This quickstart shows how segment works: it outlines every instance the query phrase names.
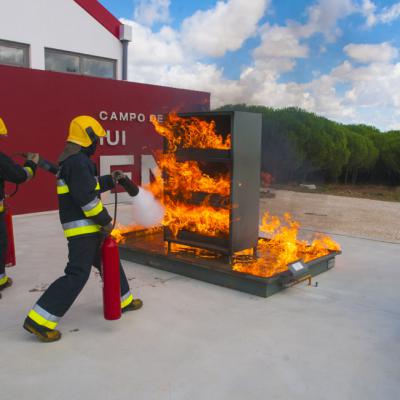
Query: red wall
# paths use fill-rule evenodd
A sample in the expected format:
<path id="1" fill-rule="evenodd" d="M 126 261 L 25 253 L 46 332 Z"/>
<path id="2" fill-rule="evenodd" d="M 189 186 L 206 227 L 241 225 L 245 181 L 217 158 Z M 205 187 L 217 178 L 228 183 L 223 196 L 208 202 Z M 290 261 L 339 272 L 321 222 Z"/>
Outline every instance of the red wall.
<path id="1" fill-rule="evenodd" d="M 64 146 L 68 130 L 70 120 L 78 115 L 91 115 L 99 120 L 100 112 L 106 112 L 110 118 L 113 112 L 135 114 L 145 118 L 145 122 L 113 120 L 101 121 L 104 127 L 111 131 L 111 139 L 115 130 L 126 131 L 126 144 L 111 146 L 106 143 L 98 149 L 97 155 L 134 155 L 134 166 L 121 168 L 132 173 L 135 181 L 140 182 L 141 154 L 151 154 L 161 147 L 161 139 L 149 121 L 150 114 L 165 114 L 171 111 L 186 112 L 209 110 L 210 97 L 208 93 L 105 79 L 85 77 L 67 74 L 19 68 L 0 66 L 0 115 L 6 123 L 9 133 L 8 138 L 0 139 L 0 151 L 10 155 L 16 152 L 28 151 L 39 152 L 45 159 L 56 161 Z M 39 169 L 36 178 L 20 186 L 18 194 L 9 201 L 14 214 L 19 214 L 57 209 L 57 200 L 55 192 L 55 177 Z M 7 184 L 7 193 L 11 192 L 14 186 Z M 21 158 L 14 158 L 20 162 Z"/>

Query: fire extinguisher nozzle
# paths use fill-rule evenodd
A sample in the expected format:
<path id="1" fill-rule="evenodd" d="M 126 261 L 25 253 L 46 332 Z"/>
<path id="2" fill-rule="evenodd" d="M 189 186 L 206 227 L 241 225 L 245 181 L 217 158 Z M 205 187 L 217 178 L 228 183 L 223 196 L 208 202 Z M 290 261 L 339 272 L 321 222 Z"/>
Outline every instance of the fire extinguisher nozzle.
<path id="1" fill-rule="evenodd" d="M 127 177 L 126 176 L 123 178 L 118 180 L 119 183 L 131 197 L 135 197 L 139 192 L 139 187 L 134 183 Z"/>

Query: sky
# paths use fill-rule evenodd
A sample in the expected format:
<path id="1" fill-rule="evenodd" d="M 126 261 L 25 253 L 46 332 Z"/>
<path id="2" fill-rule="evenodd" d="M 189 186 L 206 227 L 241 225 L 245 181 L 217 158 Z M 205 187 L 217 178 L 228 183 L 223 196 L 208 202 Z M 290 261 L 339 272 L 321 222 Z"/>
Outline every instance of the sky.
<path id="1" fill-rule="evenodd" d="M 400 1 L 392 0 L 129 0 L 99 0 L 103 5 L 124 23 L 132 26 L 133 40 L 129 49 L 129 80 L 134 81 L 211 92 L 211 107 L 239 103 L 268 106 L 278 108 L 296 106 L 342 123 L 361 123 L 375 126 L 384 131 L 400 128 Z"/>

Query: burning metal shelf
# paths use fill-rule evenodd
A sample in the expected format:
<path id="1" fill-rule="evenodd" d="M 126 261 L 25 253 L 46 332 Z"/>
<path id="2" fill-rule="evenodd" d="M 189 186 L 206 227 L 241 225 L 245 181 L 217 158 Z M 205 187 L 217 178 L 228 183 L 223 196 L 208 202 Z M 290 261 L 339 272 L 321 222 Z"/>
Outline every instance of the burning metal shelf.
<path id="1" fill-rule="evenodd" d="M 256 248 L 258 240 L 260 169 L 261 157 L 261 140 L 262 122 L 260 114 L 236 111 L 220 111 L 189 114 L 177 114 L 184 121 L 189 121 L 194 118 L 204 123 L 212 121 L 215 126 L 215 133 L 225 138 L 230 137 L 230 149 L 219 148 L 181 147 L 176 149 L 168 141 L 167 136 L 164 137 L 164 151 L 168 153 L 168 149 L 173 149 L 170 153 L 175 155 L 178 162 L 187 161 L 197 162 L 201 170 L 216 180 L 222 174 L 226 174 L 229 185 L 229 200 L 226 207 L 218 208 L 229 208 L 227 219 L 229 226 L 227 230 L 228 237 L 223 246 L 209 241 L 207 237 L 202 238 L 198 232 L 196 239 L 192 240 L 188 238 L 185 244 L 208 249 L 232 256 L 236 252 Z M 167 231 L 164 239 L 169 242 L 185 243 L 182 235 L 175 240 Z M 168 172 L 164 169 L 163 173 L 164 179 L 164 189 L 167 193 L 170 189 Z M 183 203 L 193 205 L 190 199 L 196 199 L 196 192 L 192 191 L 190 198 L 185 198 Z M 175 131 L 178 137 L 182 132 L 182 128 L 176 125 Z"/>
<path id="2" fill-rule="evenodd" d="M 120 255 L 122 259 L 138 263 L 162 270 L 182 275 L 217 285 L 263 297 L 268 297 L 291 286 L 296 283 L 312 277 L 333 268 L 335 264 L 335 257 L 341 252 L 333 252 L 327 255 L 304 264 L 308 273 L 300 275 L 298 279 L 286 271 L 269 278 L 263 278 L 239 272 L 233 271 L 228 256 L 221 255 L 214 258 L 197 257 L 193 252 L 167 253 L 162 231 L 145 235 L 129 234 L 124 244 L 120 244 Z"/>
<path id="3" fill-rule="evenodd" d="M 214 237 L 202 235 L 196 233 L 183 230 L 179 232 L 176 238 L 168 228 L 164 228 L 164 239 L 169 243 L 174 243 L 186 245 L 218 252 L 222 254 L 230 254 L 228 250 L 229 239 L 222 237 Z"/>
<path id="4" fill-rule="evenodd" d="M 181 162 L 190 161 L 204 162 L 231 163 L 231 150 L 209 149 L 187 148 L 185 149 L 178 149 L 175 153 L 177 161 Z"/>
<path id="5" fill-rule="evenodd" d="M 224 196 L 214 193 L 196 192 L 192 192 L 191 197 L 185 200 L 186 203 L 194 206 L 199 205 L 208 205 L 215 208 L 224 208 L 226 209 L 230 207 L 230 196 Z M 165 190 L 164 195 L 171 195 L 171 193 Z M 179 200 L 179 195 L 174 197 Z"/>

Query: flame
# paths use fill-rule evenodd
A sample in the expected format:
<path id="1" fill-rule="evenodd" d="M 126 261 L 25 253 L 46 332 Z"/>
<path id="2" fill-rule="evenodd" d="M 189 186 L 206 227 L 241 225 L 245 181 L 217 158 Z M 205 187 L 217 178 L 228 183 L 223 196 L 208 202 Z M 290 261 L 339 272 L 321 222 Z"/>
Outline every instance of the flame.
<path id="1" fill-rule="evenodd" d="M 173 203 L 169 203 L 169 207 L 166 208 L 166 214 L 164 218 L 163 225 L 168 227 L 172 232 L 173 236 L 177 236 L 180 230 L 184 230 L 210 236 L 220 236 L 229 232 L 229 209 L 216 209 L 210 206 L 202 205 L 199 207 L 186 205 L 181 203 L 176 203 L 173 207 Z"/>
<path id="2" fill-rule="evenodd" d="M 142 227 L 134 225 L 131 225 L 125 226 L 121 224 L 117 223 L 115 228 L 112 230 L 111 235 L 117 243 L 125 243 L 126 239 L 126 238 L 125 234 L 143 229 Z"/>
<path id="3" fill-rule="evenodd" d="M 230 177 L 228 172 L 209 175 L 201 169 L 199 162 L 193 161 L 178 162 L 175 153 L 177 149 L 188 148 L 206 149 L 208 148 L 224 150 L 230 149 L 231 143 L 230 134 L 225 138 L 215 132 L 215 121 L 208 122 L 193 118 L 181 118 L 174 114 L 170 114 L 162 125 L 154 118 L 152 122 L 157 132 L 168 140 L 166 152 L 157 154 L 157 164 L 164 174 L 164 179 L 158 178 L 147 187 L 156 197 L 161 198 L 166 210 L 163 225 L 169 228 L 174 236 L 178 235 L 179 231 L 183 230 L 210 236 L 217 236 L 226 235 L 229 231 L 229 209 L 215 208 L 210 205 L 210 195 L 218 194 L 222 197 L 228 197 L 230 193 Z M 188 200 L 193 199 L 193 193 L 201 193 L 206 195 L 201 205 L 191 205 Z"/>
<path id="4" fill-rule="evenodd" d="M 215 122 L 213 121 L 209 122 L 192 117 L 188 118 L 180 118 L 177 114 L 173 113 L 168 115 L 165 121 L 161 123 L 154 118 L 152 122 L 156 130 L 159 134 L 167 139 L 168 147 L 167 152 L 175 152 L 178 148 L 221 149 L 231 149 L 231 137 L 229 134 L 225 140 L 222 135 L 218 135 L 215 130 Z"/>
<path id="5" fill-rule="evenodd" d="M 306 262 L 322 257 L 336 251 L 340 251 L 340 246 L 332 239 L 325 235 L 318 233 L 316 237 L 311 244 L 307 241 L 298 239 L 300 224 L 294 220 L 289 213 L 285 213 L 283 222 L 277 216 L 271 216 L 267 211 L 263 216 L 259 231 L 267 237 L 259 240 L 257 249 L 258 253 L 257 261 L 253 259 L 249 250 L 238 253 L 233 268 L 233 270 L 266 278 L 288 270 L 288 265 L 300 259 Z"/>
<path id="6" fill-rule="evenodd" d="M 167 148 L 165 152 L 156 154 L 158 167 L 163 171 L 163 177 L 159 176 L 145 188 L 163 203 L 166 211 L 162 225 L 169 228 L 175 237 L 183 230 L 210 236 L 219 236 L 229 234 L 229 208 L 215 208 L 210 204 L 211 196 L 218 195 L 222 198 L 230 197 L 230 177 L 228 172 L 222 172 L 211 176 L 202 170 L 199 163 L 195 161 L 187 161 L 179 162 L 176 157 L 175 150 L 184 148 L 211 149 L 229 150 L 231 146 L 231 135 L 224 137 L 216 133 L 214 121 L 207 122 L 196 118 L 181 118 L 171 113 L 161 125 L 155 118 L 152 122 L 157 132 L 167 139 Z M 127 232 L 139 230 L 131 226 L 124 227 L 120 225 L 113 232 L 113 237 L 119 242 L 123 241 Z M 200 206 L 190 205 L 188 201 L 193 198 L 193 193 L 203 194 L 204 198 Z"/>
<path id="7" fill-rule="evenodd" d="M 111 235 L 117 243 L 126 243 L 127 238 L 126 234 L 136 232 L 136 236 L 145 236 L 150 235 L 157 232 L 161 230 L 161 227 L 145 228 L 141 226 L 137 225 L 129 225 L 125 226 L 121 224 L 117 223 L 115 228 L 112 230 Z"/>
<path id="8" fill-rule="evenodd" d="M 153 118 L 152 122 L 157 132 L 166 138 L 165 152 L 156 155 L 158 166 L 164 173 L 146 187 L 163 203 L 166 211 L 162 225 L 168 228 L 175 237 L 183 230 L 213 237 L 225 237 L 229 232 L 230 207 L 213 207 L 210 196 L 219 195 L 222 199 L 230 197 L 230 171 L 209 173 L 199 161 L 178 161 L 175 151 L 188 148 L 229 150 L 231 146 L 231 135 L 224 137 L 216 133 L 214 120 L 209 122 L 192 117 L 183 119 L 174 114 L 170 114 L 162 124 Z M 306 262 L 340 250 L 340 246 L 328 236 L 318 234 L 311 243 L 298 239 L 300 224 L 287 212 L 282 219 L 271 215 L 267 211 L 262 218 L 260 230 L 266 237 L 259 240 L 257 249 L 258 255 L 256 259 L 253 258 L 251 249 L 235 254 L 233 270 L 266 278 L 287 270 L 289 264 L 300 259 Z M 204 258 L 216 257 L 215 253 L 182 245 L 172 244 L 171 251 L 188 252 Z M 117 241 L 124 241 L 124 234 L 141 228 L 130 226 L 120 226 L 112 232 Z M 195 194 L 202 195 L 200 205 L 192 201 Z"/>
<path id="9" fill-rule="evenodd" d="M 193 161 L 178 162 L 174 153 L 164 153 L 157 156 L 159 168 L 164 171 L 168 176 L 168 193 L 172 196 L 183 196 L 187 199 L 191 192 L 214 193 L 224 196 L 229 196 L 230 190 L 230 183 L 228 175 L 219 174 L 212 177 L 207 174 L 202 172 L 197 162 Z M 157 182 L 158 186 L 161 182 Z M 157 189 L 155 193 L 159 193 Z"/>

